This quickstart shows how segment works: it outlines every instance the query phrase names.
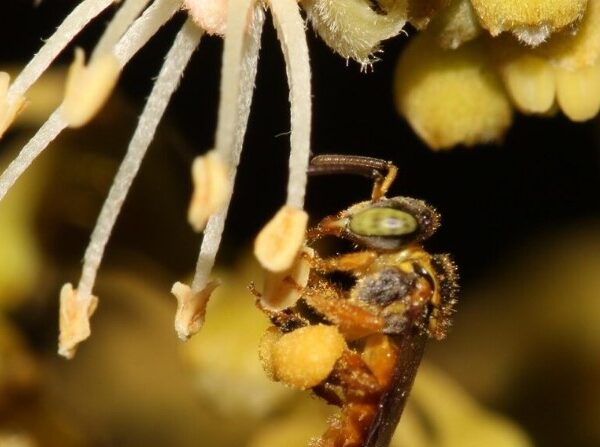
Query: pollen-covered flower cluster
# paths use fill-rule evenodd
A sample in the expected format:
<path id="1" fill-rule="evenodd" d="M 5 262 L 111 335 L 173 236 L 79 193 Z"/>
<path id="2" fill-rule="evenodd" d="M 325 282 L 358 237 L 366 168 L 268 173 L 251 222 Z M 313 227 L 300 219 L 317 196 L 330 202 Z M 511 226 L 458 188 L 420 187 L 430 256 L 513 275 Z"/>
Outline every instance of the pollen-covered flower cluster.
<path id="1" fill-rule="evenodd" d="M 433 149 L 449 148 L 458 144 L 471 145 L 499 140 L 510 126 L 514 111 L 545 116 L 561 112 L 573 121 L 584 121 L 594 117 L 600 108 L 600 2 L 596 0 L 525 0 L 521 1 L 493 0 L 451 0 L 430 16 L 430 22 L 409 44 L 401 56 L 395 78 L 395 94 L 397 107 L 420 137 Z"/>
<path id="2" fill-rule="evenodd" d="M 255 243 L 255 254 L 268 273 L 263 295 L 267 304 L 278 306 L 300 296 L 283 281 L 283 276 L 304 277 L 302 246 L 308 218 L 303 210 L 311 131 L 311 75 L 306 37 L 307 23 L 335 53 L 369 68 L 381 55 L 381 41 L 402 33 L 409 22 L 418 31 L 401 56 L 396 75 L 396 105 L 417 133 L 434 149 L 498 140 L 510 125 L 515 108 L 524 113 L 547 115 L 561 111 L 576 122 L 594 117 L 600 106 L 600 0 L 299 0 L 82 0 L 18 75 L 12 78 L 0 71 L 0 138 L 27 103 L 28 90 L 82 30 L 108 8 L 116 11 L 94 49 L 68 49 L 74 53 L 63 101 L 0 176 L 0 200 L 43 150 L 65 129 L 81 127 L 93 119 L 111 94 L 125 65 L 175 13 L 188 15 L 161 68 L 92 233 L 78 286 L 65 285 L 61 297 L 59 352 L 70 358 L 79 343 L 90 335 L 89 320 L 101 298 L 93 294 L 95 280 L 107 244 L 124 201 L 184 70 L 205 33 L 224 37 L 224 45 L 218 121 L 212 148 L 199 148 L 203 154 L 190 166 L 195 187 L 188 215 L 191 226 L 204 234 L 192 284 L 176 283 L 172 290 L 178 301 L 176 327 L 180 338 L 187 339 L 203 325 L 206 303 L 217 284 L 210 276 L 224 229 L 252 101 L 262 30 L 266 12 L 271 13 L 283 53 L 289 82 L 291 119 L 289 175 L 286 203 L 261 232 Z"/>

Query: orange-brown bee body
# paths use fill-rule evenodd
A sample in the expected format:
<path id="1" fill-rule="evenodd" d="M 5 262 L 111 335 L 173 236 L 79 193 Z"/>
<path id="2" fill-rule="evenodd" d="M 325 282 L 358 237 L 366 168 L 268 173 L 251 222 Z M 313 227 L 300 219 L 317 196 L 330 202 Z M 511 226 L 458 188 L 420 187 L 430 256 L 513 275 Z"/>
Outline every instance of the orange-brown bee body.
<path id="1" fill-rule="evenodd" d="M 424 202 L 407 197 L 385 198 L 385 193 L 397 171 L 391 163 L 363 157 L 323 156 L 312 161 L 317 173 L 338 172 L 363 174 L 375 178 L 375 184 L 371 201 L 359 203 L 333 216 L 326 217 L 307 233 L 307 246 L 326 235 L 353 241 L 361 250 L 321 259 L 317 251 L 310 255 L 305 254 L 311 265 L 309 279 L 295 305 L 281 311 L 264 310 L 283 336 L 302 327 L 327 325 L 335 327 L 347 343 L 326 378 L 311 388 L 316 395 L 341 408 L 341 412 L 318 441 L 314 447 L 386 447 L 398 422 L 412 384 L 428 338 L 442 339 L 447 332 L 457 290 L 456 268 L 448 255 L 430 255 L 420 244 L 435 232 L 440 220 L 438 213 Z M 335 275 L 342 275 L 349 278 L 348 283 L 339 284 L 331 278 Z M 384 168 L 388 172 L 385 177 L 381 172 Z"/>

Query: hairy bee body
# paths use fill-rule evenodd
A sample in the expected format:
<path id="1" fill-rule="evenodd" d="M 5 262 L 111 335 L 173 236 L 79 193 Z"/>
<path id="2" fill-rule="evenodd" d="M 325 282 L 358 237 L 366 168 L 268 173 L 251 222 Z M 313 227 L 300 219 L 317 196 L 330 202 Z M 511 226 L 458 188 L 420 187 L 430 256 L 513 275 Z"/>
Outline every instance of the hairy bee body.
<path id="1" fill-rule="evenodd" d="M 308 388 L 329 403 L 340 407 L 341 411 L 314 447 L 387 447 L 398 421 L 414 379 L 427 338 L 443 339 L 446 334 L 456 299 L 457 287 L 456 267 L 448 255 L 430 255 L 420 243 L 433 234 L 439 225 L 439 214 L 425 202 L 407 197 L 385 198 L 381 185 L 389 185 L 393 179 L 373 175 L 376 180 L 372 201 L 358 203 L 335 215 L 326 217 L 316 226 L 308 231 L 306 245 L 310 246 L 326 235 L 353 241 L 359 249 L 327 258 L 321 258 L 317 250 L 304 255 L 312 267 L 307 284 L 301 287 L 301 298 L 291 307 L 277 311 L 262 308 L 274 324 L 261 348 L 263 362 L 273 378 L 296 388 Z M 327 168 L 328 164 L 335 163 L 335 171 L 362 172 L 355 156 L 344 166 L 344 156 L 333 156 L 317 164 L 320 173 Z M 395 175 L 395 167 L 388 162 L 369 159 L 365 169 L 373 171 L 373 166 L 388 167 L 388 175 Z M 322 358 L 329 366 L 315 375 L 315 361 Z M 351 280 L 344 283 L 334 281 L 335 275 L 343 275 Z M 290 355 L 279 355 L 283 344 Z"/>

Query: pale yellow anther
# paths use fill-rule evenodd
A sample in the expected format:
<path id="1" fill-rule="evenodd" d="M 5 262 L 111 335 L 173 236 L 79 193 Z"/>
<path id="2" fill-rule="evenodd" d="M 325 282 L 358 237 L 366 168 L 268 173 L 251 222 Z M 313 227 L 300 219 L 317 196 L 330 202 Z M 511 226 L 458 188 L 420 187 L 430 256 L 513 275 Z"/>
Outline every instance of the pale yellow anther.
<path id="1" fill-rule="evenodd" d="M 255 256 L 263 267 L 272 272 L 284 272 L 290 269 L 295 261 L 302 247 L 305 236 L 306 228 L 308 220 L 308 215 L 305 211 L 288 206 L 283 206 L 275 215 L 262 229 L 255 240 L 254 249 Z"/>
<path id="2" fill-rule="evenodd" d="M 69 70 L 62 107 L 62 116 L 71 128 L 80 127 L 88 123 L 105 104 L 118 80 L 121 68 L 117 59 L 111 52 L 92 59 L 89 64 L 85 66 L 85 55 L 83 50 L 78 48 L 75 52 L 75 58 Z"/>
<path id="3" fill-rule="evenodd" d="M 62 287 L 60 294 L 59 327 L 60 331 L 59 338 L 59 346 L 58 353 L 63 356 L 69 359 L 73 357 L 79 344 L 90 336 L 90 319 L 97 307 L 98 300 L 96 296 L 83 297 L 79 297 L 76 288 L 75 290 L 69 282 Z"/>
<path id="4" fill-rule="evenodd" d="M 177 300 L 177 309 L 175 317 L 175 329 L 180 339 L 184 341 L 188 339 L 199 331 L 204 323 L 207 303 L 212 293 L 220 284 L 220 280 L 215 280 L 208 283 L 201 291 L 194 293 L 190 287 L 180 282 L 176 282 L 172 287 L 171 292 Z"/>
<path id="5" fill-rule="evenodd" d="M 600 109 L 600 63 L 597 63 L 593 66 L 572 71 L 559 68 L 555 70 L 556 76 L 557 100 L 560 107 L 566 116 L 574 121 L 583 121 L 588 120 L 596 116 Z"/>
<path id="6" fill-rule="evenodd" d="M 337 327 L 319 324 L 312 326 L 307 326 L 282 335 L 281 337 L 272 336 L 264 342 L 271 343 L 271 349 L 270 362 L 264 359 L 266 353 L 263 353 L 263 365 L 271 366 L 269 373 L 277 380 L 295 389 L 307 389 L 315 386 L 325 380 L 332 370 L 336 362 L 342 355 L 347 346 Z"/>
<path id="7" fill-rule="evenodd" d="M 395 93 L 397 108 L 404 115 L 418 135 L 433 149 L 449 148 L 458 144 L 471 145 L 499 140 L 512 122 L 512 107 L 499 78 L 487 61 L 487 49 L 480 40 L 467 43 L 455 50 L 445 50 L 439 47 L 436 39 L 423 33 L 413 39 L 402 55 L 395 75 L 396 89 Z"/>
<path id="8" fill-rule="evenodd" d="M 184 6 L 194 21 L 198 26 L 209 34 L 222 36 L 225 34 L 227 22 L 227 12 L 228 0 L 184 0 Z"/>
<path id="9" fill-rule="evenodd" d="M 5 72 L 0 72 L 0 137 L 1 139 L 6 130 L 11 126 L 17 115 L 23 108 L 25 104 L 25 97 L 20 97 L 10 103 L 8 101 L 7 95 L 10 82 L 10 76 Z"/>
<path id="10" fill-rule="evenodd" d="M 588 0 L 471 0 L 473 6 L 483 27 L 489 30 L 494 37 L 504 31 L 509 31 L 516 35 L 522 41 L 533 46 L 538 45 L 543 42 L 553 33 L 573 24 L 582 18 L 585 12 Z"/>
<path id="11" fill-rule="evenodd" d="M 583 19 L 580 25 L 574 30 L 566 30 L 553 36 L 547 43 L 540 47 L 540 51 L 552 60 L 553 63 L 565 69 L 573 70 L 592 65 L 599 59 L 600 53 L 600 0 L 589 0 L 588 5 Z"/>
<path id="12" fill-rule="evenodd" d="M 523 53 L 507 60 L 500 65 L 500 71 L 508 92 L 513 102 L 519 110 L 525 113 L 545 114 L 551 109 L 555 101 L 555 93 L 556 91 L 554 69 L 546 59 L 531 54 Z"/>
<path id="13" fill-rule="evenodd" d="M 192 175 L 194 186 L 194 190 L 188 211 L 188 220 L 191 226 L 197 231 L 203 231 L 210 216 L 220 209 L 227 200 L 229 196 L 229 192 L 231 187 L 229 177 L 229 169 L 218 154 L 213 150 L 202 156 L 197 157 L 194 161 L 192 167 Z"/>
<path id="14" fill-rule="evenodd" d="M 315 251 L 305 246 L 298 255 L 291 268 L 287 271 L 274 273 L 270 271 L 265 272 L 264 290 L 261 299 L 262 306 L 271 310 L 281 310 L 293 306 L 301 296 L 303 288 L 307 285 L 311 268 L 310 262 L 305 255 L 312 256 Z"/>

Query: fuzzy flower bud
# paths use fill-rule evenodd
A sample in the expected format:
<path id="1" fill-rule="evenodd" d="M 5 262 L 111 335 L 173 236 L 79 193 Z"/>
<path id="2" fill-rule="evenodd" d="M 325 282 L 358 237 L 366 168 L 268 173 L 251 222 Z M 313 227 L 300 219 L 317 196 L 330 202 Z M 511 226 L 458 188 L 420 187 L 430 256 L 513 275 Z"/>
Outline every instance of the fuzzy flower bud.
<path id="1" fill-rule="evenodd" d="M 343 57 L 353 59 L 362 64 L 366 65 L 372 62 L 382 40 L 395 36 L 401 31 L 406 22 L 408 15 L 406 0 L 390 0 L 378 2 L 385 11 L 381 13 L 373 9 L 370 2 L 363 0 L 303 0 L 302 4 L 314 29 L 327 44 L 332 49 Z"/>
<path id="2" fill-rule="evenodd" d="M 588 0 L 470 0 L 483 26 L 494 36 L 506 31 L 512 32 L 515 36 L 528 45 L 535 46 L 545 41 L 551 34 L 564 28 L 580 20 L 585 12 Z"/>
<path id="3" fill-rule="evenodd" d="M 555 102 L 555 80 L 554 69 L 546 58 L 541 57 L 531 50 L 506 40 L 501 41 L 496 45 L 492 47 L 497 57 L 499 71 L 511 100 L 520 111 L 531 114 L 543 114 L 548 112 L 553 106 Z"/>
<path id="4" fill-rule="evenodd" d="M 551 40 L 539 48 L 540 52 L 550 58 L 553 63 L 565 69 L 574 70 L 581 67 L 585 67 L 593 65 L 598 59 L 600 55 L 600 0 L 590 0 L 586 12 L 582 21 L 575 32 L 572 30 L 566 30 L 553 36 Z"/>
<path id="5" fill-rule="evenodd" d="M 418 135 L 433 149 L 444 149 L 459 144 L 471 145 L 498 140 L 510 125 L 512 120 L 512 109 L 501 83 L 496 74 L 488 64 L 486 56 L 486 47 L 479 41 L 468 43 L 455 50 L 443 50 L 431 36 L 422 33 L 412 40 L 401 57 L 395 76 L 396 88 L 395 96 L 397 108 L 407 119 Z"/>
<path id="6" fill-rule="evenodd" d="M 564 113 L 573 121 L 583 121 L 588 120 L 597 115 L 600 109 L 600 62 L 592 66 L 573 71 L 567 70 L 560 68 L 556 68 L 556 92 L 558 104 Z"/>

